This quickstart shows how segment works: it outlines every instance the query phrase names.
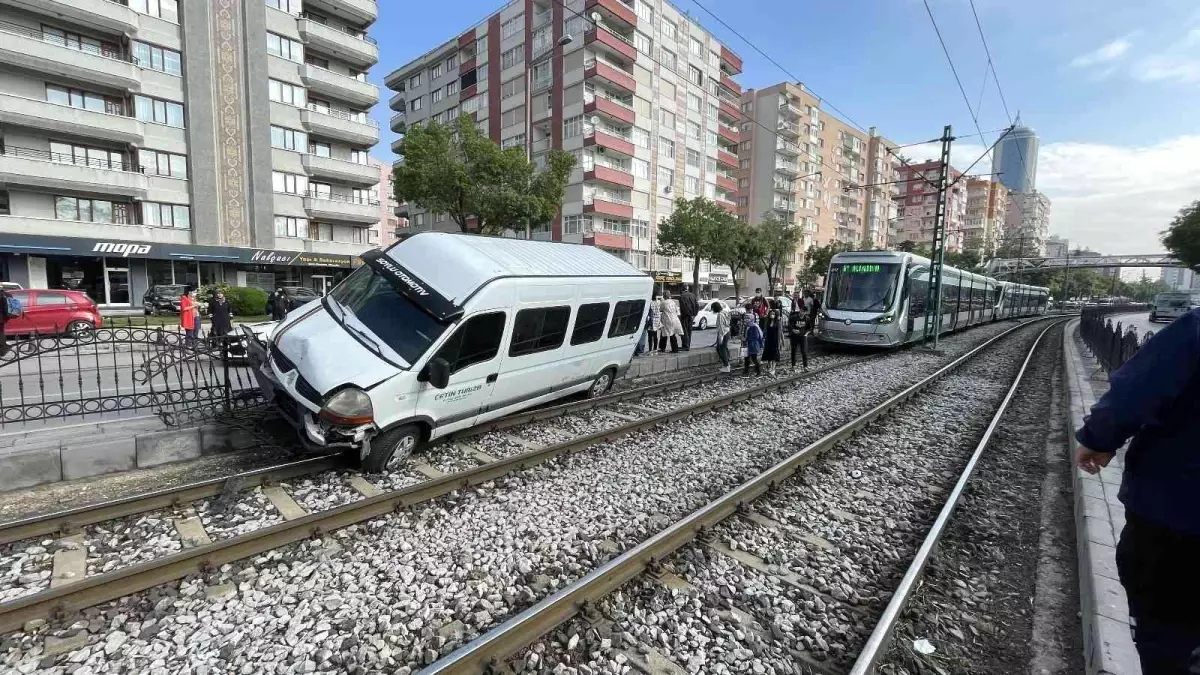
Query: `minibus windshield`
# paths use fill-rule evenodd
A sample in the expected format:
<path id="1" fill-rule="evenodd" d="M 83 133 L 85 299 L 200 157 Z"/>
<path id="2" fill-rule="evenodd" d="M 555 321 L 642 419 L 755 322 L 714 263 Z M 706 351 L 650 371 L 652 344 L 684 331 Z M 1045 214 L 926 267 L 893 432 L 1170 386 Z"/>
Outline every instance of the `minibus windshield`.
<path id="1" fill-rule="evenodd" d="M 388 281 L 369 266 L 363 265 L 330 292 L 330 297 L 341 306 L 326 310 L 353 335 L 340 313 L 342 308 L 352 313 L 357 320 L 410 365 L 416 362 L 442 334 L 449 326 L 436 320 L 413 302 L 396 291 Z"/>
<path id="2" fill-rule="evenodd" d="M 898 278 L 899 263 L 846 263 L 831 265 L 827 285 L 826 308 L 832 310 L 857 311 L 886 311 L 890 309 Z"/>

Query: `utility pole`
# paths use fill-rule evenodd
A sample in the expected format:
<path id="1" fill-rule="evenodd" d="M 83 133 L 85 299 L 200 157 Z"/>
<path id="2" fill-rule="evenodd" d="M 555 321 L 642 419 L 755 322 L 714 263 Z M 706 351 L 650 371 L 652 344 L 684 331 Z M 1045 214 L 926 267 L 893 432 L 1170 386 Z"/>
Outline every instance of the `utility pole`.
<path id="1" fill-rule="evenodd" d="M 942 320 L 941 301 L 942 271 L 944 262 L 947 195 L 951 148 L 953 139 L 951 126 L 946 124 L 941 141 L 941 164 L 937 183 L 938 197 L 935 209 L 935 218 L 928 291 L 927 290 L 924 339 L 928 340 L 932 331 L 932 348 L 938 349 Z"/>
<path id="2" fill-rule="evenodd" d="M 1066 256 L 1064 270 L 1063 295 L 1061 302 L 1064 303 L 1063 306 L 1065 308 L 1065 302 L 1069 300 L 1069 270 L 1070 259 L 1069 238 L 1066 242 L 1065 253 Z"/>

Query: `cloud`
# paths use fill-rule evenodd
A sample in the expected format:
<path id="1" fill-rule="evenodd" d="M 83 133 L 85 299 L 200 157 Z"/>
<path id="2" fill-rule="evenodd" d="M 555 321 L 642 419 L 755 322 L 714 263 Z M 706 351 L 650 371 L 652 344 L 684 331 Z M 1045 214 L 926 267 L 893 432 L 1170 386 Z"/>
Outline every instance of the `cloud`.
<path id="1" fill-rule="evenodd" d="M 1149 55 L 1135 62 L 1131 68 L 1131 73 L 1135 78 L 1145 82 L 1163 82 L 1189 85 L 1200 83 L 1200 28 L 1193 28 L 1182 38 L 1168 45 L 1160 51 Z"/>
<path id="2" fill-rule="evenodd" d="M 1051 143 L 1040 146 L 1036 186 L 1051 199 L 1050 232 L 1070 239 L 1073 244 L 1108 253 L 1141 254 L 1163 252 L 1159 236 L 1182 207 L 1200 198 L 1200 135 L 1186 135 L 1145 146 L 1120 146 L 1096 143 Z M 951 162 L 956 168 L 964 169 L 983 151 L 981 146 L 970 144 L 965 138 L 963 143 L 955 143 Z M 922 145 L 901 150 L 910 160 L 919 161 L 938 156 L 936 147 Z M 986 157 L 971 173 L 990 172 L 990 162 Z"/>
<path id="3" fill-rule="evenodd" d="M 1127 38 L 1119 38 L 1102 46 L 1097 49 L 1075 57 L 1070 63 L 1070 67 L 1084 68 L 1113 62 L 1124 57 L 1132 45 Z"/>

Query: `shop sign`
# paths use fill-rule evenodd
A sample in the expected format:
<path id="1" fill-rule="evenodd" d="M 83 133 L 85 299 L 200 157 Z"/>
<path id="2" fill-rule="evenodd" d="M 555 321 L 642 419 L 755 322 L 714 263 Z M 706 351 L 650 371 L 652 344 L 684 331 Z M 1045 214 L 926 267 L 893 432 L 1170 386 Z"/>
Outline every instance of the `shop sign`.
<path id="1" fill-rule="evenodd" d="M 0 244 L 0 252 L 36 255 L 60 255 L 90 257 L 129 257 L 175 260 L 186 260 L 275 265 L 286 265 L 316 267 L 351 267 L 356 259 L 349 255 L 330 254 L 263 249 L 167 243 L 152 243 L 132 241 L 111 241 L 70 237 L 53 237 L 19 234 L 5 234 Z"/>
<path id="2" fill-rule="evenodd" d="M 728 283 L 729 279 L 727 274 L 723 273 L 709 273 L 709 280 L 710 284 L 721 284 Z"/>
<path id="3" fill-rule="evenodd" d="M 654 271 L 650 273 L 656 283 L 665 283 L 669 284 L 680 283 L 683 281 L 681 272 L 663 271 Z"/>

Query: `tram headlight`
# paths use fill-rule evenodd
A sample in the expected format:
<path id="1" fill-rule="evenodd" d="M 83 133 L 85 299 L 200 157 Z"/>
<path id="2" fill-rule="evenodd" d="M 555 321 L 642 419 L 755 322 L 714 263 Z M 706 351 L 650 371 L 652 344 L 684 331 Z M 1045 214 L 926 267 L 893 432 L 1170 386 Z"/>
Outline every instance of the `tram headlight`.
<path id="1" fill-rule="evenodd" d="M 894 322 L 894 316 L 891 314 L 885 314 L 878 317 L 877 322 L 880 324 L 888 324 Z"/>

